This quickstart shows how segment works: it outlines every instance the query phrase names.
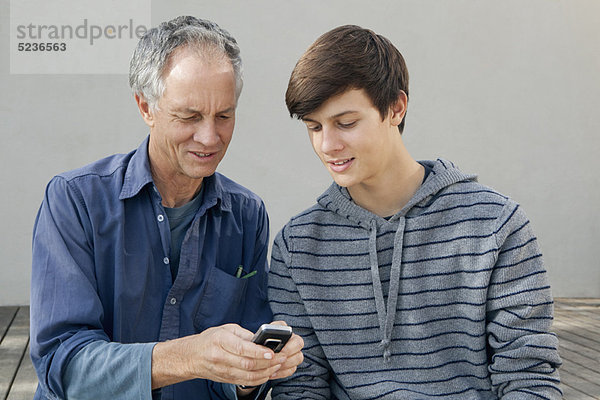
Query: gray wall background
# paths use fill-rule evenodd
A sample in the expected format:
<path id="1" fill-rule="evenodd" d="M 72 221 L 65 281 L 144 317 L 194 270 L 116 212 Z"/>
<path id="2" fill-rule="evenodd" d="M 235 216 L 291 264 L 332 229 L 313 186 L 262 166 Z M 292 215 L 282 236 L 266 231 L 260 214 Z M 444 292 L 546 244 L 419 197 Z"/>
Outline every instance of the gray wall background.
<path id="1" fill-rule="evenodd" d="M 463 170 L 480 174 L 480 181 L 516 199 L 525 208 L 540 241 L 555 297 L 600 297 L 600 264 L 597 250 L 600 243 L 600 180 L 596 171 L 600 142 L 600 1 L 533 0 L 529 1 L 421 0 L 370 1 L 338 0 L 182 1 L 152 1 L 152 25 L 184 13 L 212 19 L 231 32 L 241 44 L 245 66 L 245 86 L 240 101 L 234 138 L 220 171 L 257 192 L 266 202 L 271 218 L 272 237 L 292 215 L 311 205 L 331 179 L 312 152 L 303 124 L 288 117 L 283 99 L 289 75 L 298 57 L 319 34 L 346 22 L 368 27 L 390 38 L 406 57 L 411 77 L 411 95 L 404 140 L 417 159 L 446 158 L 455 161 Z M 128 88 L 125 64 L 122 75 L 10 75 L 8 57 L 9 35 L 9 0 L 0 0 L 0 89 L 1 178 L 3 227 L 0 231 L 0 305 L 29 304 L 31 228 L 47 182 L 55 174 L 117 152 L 129 152 L 148 134 Z"/>

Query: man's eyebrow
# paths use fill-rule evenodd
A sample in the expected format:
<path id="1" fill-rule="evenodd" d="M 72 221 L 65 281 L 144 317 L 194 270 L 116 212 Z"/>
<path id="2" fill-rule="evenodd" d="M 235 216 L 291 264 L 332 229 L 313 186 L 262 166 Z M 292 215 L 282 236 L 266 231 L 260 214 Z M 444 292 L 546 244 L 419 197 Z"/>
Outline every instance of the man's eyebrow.
<path id="1" fill-rule="evenodd" d="M 236 108 L 237 107 L 234 106 L 230 107 L 224 110 L 218 112 L 217 114 L 223 113 L 227 113 L 234 112 Z"/>
<path id="2" fill-rule="evenodd" d="M 199 114 L 200 112 L 198 110 L 190 108 L 176 108 L 172 110 L 172 113 L 178 113 L 195 114 Z"/>
<path id="3" fill-rule="evenodd" d="M 203 112 L 193 108 L 183 108 L 179 109 L 174 109 L 173 112 L 176 113 L 200 114 L 201 114 L 202 116 Z M 235 107 L 233 106 L 224 110 L 218 111 L 217 114 L 229 113 L 235 111 Z"/>

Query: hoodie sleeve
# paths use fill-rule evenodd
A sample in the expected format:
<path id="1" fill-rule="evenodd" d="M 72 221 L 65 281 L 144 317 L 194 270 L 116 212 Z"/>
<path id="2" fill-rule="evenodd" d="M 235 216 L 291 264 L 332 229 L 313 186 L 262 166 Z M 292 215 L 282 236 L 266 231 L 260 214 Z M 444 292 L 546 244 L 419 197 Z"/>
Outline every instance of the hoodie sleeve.
<path id="1" fill-rule="evenodd" d="M 273 400 L 304 399 L 330 399 L 329 383 L 330 373 L 330 368 L 306 311 L 295 283 L 290 273 L 291 255 L 289 246 L 290 242 L 286 226 L 277 236 L 273 245 L 269 278 L 269 300 L 275 320 L 283 320 L 292 327 L 294 332 L 303 338 L 305 345 L 303 350 L 304 360 L 298 367 L 296 372 L 290 377 L 274 381 L 272 395 Z"/>
<path id="2" fill-rule="evenodd" d="M 537 240 L 532 231 L 529 221 L 517 203 L 509 201 L 498 220 L 496 235 L 498 250 L 497 261 L 490 280 L 487 302 L 487 326 L 488 340 L 491 351 L 491 361 L 489 367 L 493 388 L 501 399 L 559 399 L 563 396 L 559 386 L 559 377 L 557 369 L 561 363 L 558 351 L 558 340 L 555 334 L 550 331 L 553 319 L 553 301 Z"/>

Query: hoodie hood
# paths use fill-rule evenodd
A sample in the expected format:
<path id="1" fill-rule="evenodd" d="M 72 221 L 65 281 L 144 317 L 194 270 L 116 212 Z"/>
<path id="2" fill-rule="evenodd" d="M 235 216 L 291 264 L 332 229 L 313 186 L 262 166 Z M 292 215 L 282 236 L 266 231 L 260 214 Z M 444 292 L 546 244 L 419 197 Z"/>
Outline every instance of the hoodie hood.
<path id="1" fill-rule="evenodd" d="M 390 348 L 392 332 L 395 320 L 401 268 L 405 223 L 405 217 L 410 214 L 418 212 L 416 205 L 429 203 L 441 190 L 458 182 L 469 181 L 476 181 L 476 175 L 464 174 L 450 161 L 439 159 L 435 161 L 420 161 L 421 164 L 429 166 L 431 170 L 430 174 L 407 204 L 388 220 L 381 217 L 361 207 L 354 203 L 347 189 L 340 186 L 334 182 L 323 195 L 318 198 L 317 202 L 323 207 L 332 211 L 368 231 L 369 241 L 369 257 L 373 288 L 379 323 L 384 360 L 388 361 L 391 354 Z M 377 252 L 377 235 L 383 224 L 397 224 L 398 224 L 394 238 L 394 246 L 387 299 L 387 305 L 384 301 L 383 290 L 379 272 L 379 266 Z"/>
<path id="2" fill-rule="evenodd" d="M 466 174 L 460 171 L 452 162 L 438 158 L 436 161 L 418 161 L 423 165 L 427 165 L 432 169 L 430 174 L 407 204 L 390 219 L 391 222 L 407 215 L 412 210 L 414 206 L 434 196 L 443 189 L 456 183 L 464 181 L 477 181 L 477 176 L 473 174 Z M 342 216 L 358 225 L 368 229 L 374 219 L 378 222 L 378 226 L 386 222 L 386 220 L 359 206 L 354 203 L 347 189 L 338 185 L 334 182 L 317 200 L 320 205 Z"/>

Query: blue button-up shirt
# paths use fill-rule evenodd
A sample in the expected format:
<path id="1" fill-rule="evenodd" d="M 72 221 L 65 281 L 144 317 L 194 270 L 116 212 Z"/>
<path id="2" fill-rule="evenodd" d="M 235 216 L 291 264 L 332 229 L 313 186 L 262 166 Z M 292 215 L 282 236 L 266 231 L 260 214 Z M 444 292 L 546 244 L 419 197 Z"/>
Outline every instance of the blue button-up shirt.
<path id="1" fill-rule="evenodd" d="M 218 173 L 204 179 L 204 198 L 182 245 L 178 276 L 173 283 L 170 268 L 170 232 L 167 218 L 151 176 L 146 140 L 132 153 L 111 156 L 79 169 L 56 176 L 49 184 L 34 226 L 31 298 L 31 356 L 40 381 L 36 398 L 64 398 L 66 391 L 62 378 L 71 359 L 88 344 L 99 341 L 125 343 L 151 343 L 199 333 L 210 327 L 235 322 L 253 332 L 262 324 L 271 321 L 272 315 L 267 302 L 267 282 L 268 218 L 263 202 L 256 195 Z M 225 397 L 222 386 L 212 382 L 198 379 L 162 388 L 162 399 L 204 399 Z M 107 380 L 117 376 L 122 359 L 104 365 Z M 245 273 L 258 272 L 248 279 L 236 278 L 236 271 L 241 264 Z M 147 352 L 144 358 L 128 360 L 133 364 L 150 362 Z M 150 364 L 141 367 L 149 373 Z"/>

